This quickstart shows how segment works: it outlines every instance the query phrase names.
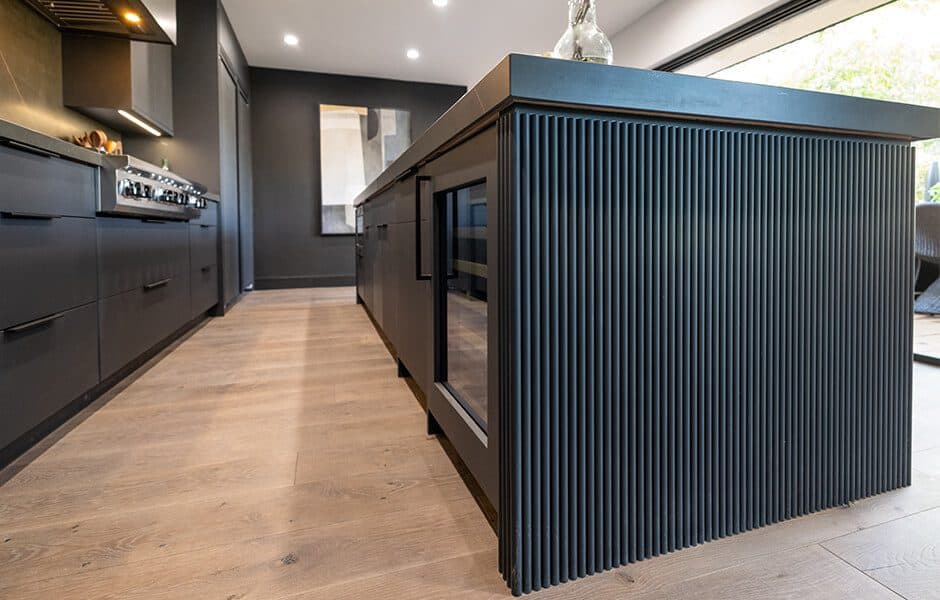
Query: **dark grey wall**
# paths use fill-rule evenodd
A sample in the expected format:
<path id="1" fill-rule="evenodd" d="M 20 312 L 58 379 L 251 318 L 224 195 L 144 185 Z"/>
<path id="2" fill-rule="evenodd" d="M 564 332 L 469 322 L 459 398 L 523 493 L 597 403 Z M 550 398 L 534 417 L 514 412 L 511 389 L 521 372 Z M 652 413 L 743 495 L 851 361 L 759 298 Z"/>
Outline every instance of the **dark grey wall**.
<path id="1" fill-rule="evenodd" d="M 465 87 L 255 68 L 251 68 L 255 233 L 256 288 L 350 285 L 355 275 L 354 240 L 351 236 L 320 236 L 319 121 L 319 103 L 397 108 L 412 111 L 412 140 L 416 138 L 467 91 Z"/>

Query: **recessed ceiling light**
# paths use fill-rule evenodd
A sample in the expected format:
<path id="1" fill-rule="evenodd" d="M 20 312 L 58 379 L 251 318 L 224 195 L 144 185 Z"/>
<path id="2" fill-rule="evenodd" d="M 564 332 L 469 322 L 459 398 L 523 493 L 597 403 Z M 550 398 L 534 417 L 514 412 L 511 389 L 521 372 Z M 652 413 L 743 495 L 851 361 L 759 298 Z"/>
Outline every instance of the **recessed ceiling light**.
<path id="1" fill-rule="evenodd" d="M 412 48 L 407 51 L 406 55 L 409 59 L 413 60 L 417 60 L 420 56 L 420 52 L 416 49 Z"/>
<path id="2" fill-rule="evenodd" d="M 438 7 L 442 8 L 447 6 L 448 4 L 448 0 L 433 0 L 433 4 Z"/>
<path id="3" fill-rule="evenodd" d="M 286 34 L 283 39 L 285 44 L 291 46 L 296 46 L 299 44 L 299 40 L 297 36 L 293 34 Z"/>

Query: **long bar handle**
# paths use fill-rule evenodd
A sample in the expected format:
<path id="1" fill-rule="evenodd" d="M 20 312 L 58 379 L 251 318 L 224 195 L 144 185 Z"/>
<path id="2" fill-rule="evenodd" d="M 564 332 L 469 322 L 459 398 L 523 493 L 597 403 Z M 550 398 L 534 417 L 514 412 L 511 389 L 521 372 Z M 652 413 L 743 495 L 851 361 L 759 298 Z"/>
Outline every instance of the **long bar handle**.
<path id="1" fill-rule="evenodd" d="M 48 316 L 6 329 L 4 333 L 19 333 L 45 325 L 55 321 L 63 317 L 67 313 L 61 312 Z"/>
<path id="2" fill-rule="evenodd" d="M 146 291 L 149 291 L 163 287 L 169 284 L 172 280 L 172 278 L 168 278 L 159 281 L 144 285 L 143 289 Z"/>
<path id="3" fill-rule="evenodd" d="M 0 215 L 5 218 L 15 219 L 48 220 L 60 219 L 63 216 L 61 215 L 13 211 L 2 211 Z"/>
<path id="4" fill-rule="evenodd" d="M 15 148 L 22 151 L 48 158 L 61 158 L 61 155 L 55 153 L 32 145 L 8 139 L 4 139 L 1 143 L 4 145 Z"/>

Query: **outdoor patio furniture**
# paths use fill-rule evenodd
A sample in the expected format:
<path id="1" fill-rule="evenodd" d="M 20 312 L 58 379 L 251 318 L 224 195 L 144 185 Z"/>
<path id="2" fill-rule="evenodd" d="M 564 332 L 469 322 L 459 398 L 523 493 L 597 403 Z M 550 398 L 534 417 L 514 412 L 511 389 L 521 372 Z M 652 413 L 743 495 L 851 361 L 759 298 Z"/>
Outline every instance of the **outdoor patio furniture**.
<path id="1" fill-rule="evenodd" d="M 915 208 L 915 255 L 918 262 L 918 271 L 924 263 L 940 265 L 940 203 L 920 203 Z M 940 314 L 940 278 L 938 278 L 918 297 L 915 303 L 915 312 L 923 314 Z"/>

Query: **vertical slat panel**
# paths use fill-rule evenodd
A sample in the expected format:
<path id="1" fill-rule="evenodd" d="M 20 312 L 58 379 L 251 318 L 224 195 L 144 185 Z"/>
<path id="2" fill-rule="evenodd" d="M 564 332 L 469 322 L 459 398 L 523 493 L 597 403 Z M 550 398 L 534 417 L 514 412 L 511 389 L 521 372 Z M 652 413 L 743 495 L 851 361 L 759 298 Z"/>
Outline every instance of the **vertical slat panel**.
<path id="1" fill-rule="evenodd" d="M 500 569 L 514 593 L 525 593 L 631 562 L 840 504 L 910 483 L 911 419 L 910 316 L 913 152 L 901 143 L 586 114 L 515 109 L 500 120 L 499 301 L 508 316 L 500 325 L 501 404 Z"/>

